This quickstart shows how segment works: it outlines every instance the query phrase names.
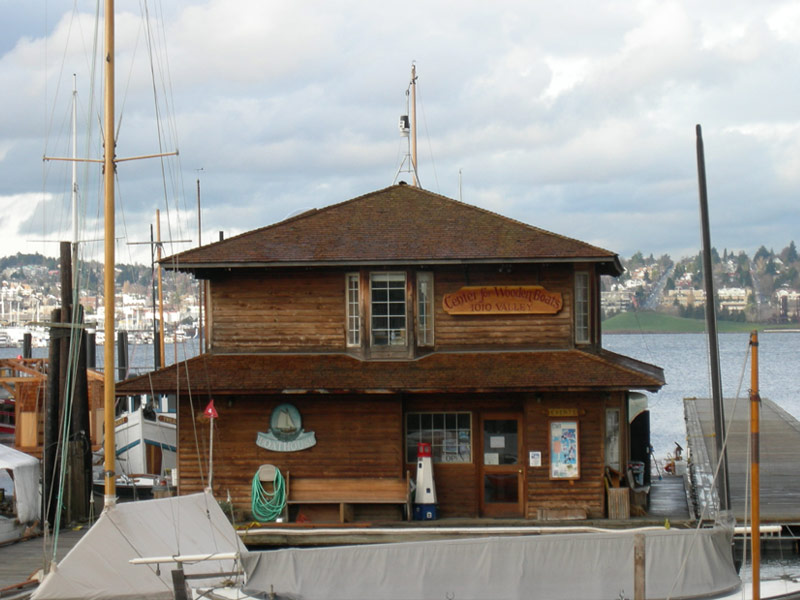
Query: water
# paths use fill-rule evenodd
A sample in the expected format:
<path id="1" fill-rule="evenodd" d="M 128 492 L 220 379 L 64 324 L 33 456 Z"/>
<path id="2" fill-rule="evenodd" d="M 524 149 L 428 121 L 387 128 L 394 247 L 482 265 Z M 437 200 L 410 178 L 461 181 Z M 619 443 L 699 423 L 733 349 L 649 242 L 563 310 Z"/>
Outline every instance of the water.
<path id="1" fill-rule="evenodd" d="M 129 358 L 129 376 L 134 376 L 154 370 L 154 346 L 150 344 L 138 344 L 130 343 L 128 352 Z M 176 361 L 182 361 L 195 356 L 199 353 L 199 339 L 190 339 L 179 343 L 177 345 L 170 343 L 165 345 L 165 366 L 173 365 Z M 0 348 L 0 358 L 11 358 L 19 356 L 22 348 L 13 348 Z M 96 348 L 96 365 L 98 369 L 102 369 L 104 362 L 104 348 L 99 344 Z M 49 349 L 36 347 L 31 349 L 33 358 L 48 358 Z"/>
<path id="2" fill-rule="evenodd" d="M 651 416 L 651 441 L 656 457 L 661 458 L 672 452 L 676 442 L 686 448 L 683 409 L 683 397 L 711 397 L 707 336 L 703 334 L 614 334 L 604 336 L 602 345 L 609 350 L 659 366 L 664 369 L 666 384 L 658 393 L 648 393 Z M 800 333 L 761 333 L 759 337 L 759 379 L 760 395 L 773 401 L 800 421 Z M 749 334 L 720 334 L 719 349 L 723 393 L 726 398 L 739 397 L 748 402 L 750 385 Z"/>

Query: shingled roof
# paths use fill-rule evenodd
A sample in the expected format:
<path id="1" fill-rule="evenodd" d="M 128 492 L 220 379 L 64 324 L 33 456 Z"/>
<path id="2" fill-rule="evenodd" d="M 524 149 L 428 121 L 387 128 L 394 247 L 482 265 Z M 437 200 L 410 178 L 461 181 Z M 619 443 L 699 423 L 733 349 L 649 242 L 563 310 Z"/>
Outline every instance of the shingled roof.
<path id="1" fill-rule="evenodd" d="M 405 184 L 399 184 L 324 208 L 311 210 L 292 218 L 221 241 L 177 254 L 161 261 L 165 267 L 185 271 L 239 267 L 321 266 L 346 265 L 485 262 L 590 262 L 598 264 L 601 272 L 616 275 L 623 272 L 616 254 L 580 241 L 546 231 L 471 205 Z"/>
<path id="2" fill-rule="evenodd" d="M 162 392 L 190 389 L 199 394 L 210 391 L 216 394 L 351 393 L 383 394 L 388 393 L 433 393 L 445 391 L 452 393 L 612 390 L 644 389 L 654 391 L 664 385 L 663 369 L 607 351 L 598 354 L 577 350 L 558 351 L 445 353 L 432 354 L 414 361 L 362 361 L 344 354 L 317 355 L 305 354 L 204 354 L 180 363 L 157 371 L 121 382 L 116 389 L 119 394 Z"/>

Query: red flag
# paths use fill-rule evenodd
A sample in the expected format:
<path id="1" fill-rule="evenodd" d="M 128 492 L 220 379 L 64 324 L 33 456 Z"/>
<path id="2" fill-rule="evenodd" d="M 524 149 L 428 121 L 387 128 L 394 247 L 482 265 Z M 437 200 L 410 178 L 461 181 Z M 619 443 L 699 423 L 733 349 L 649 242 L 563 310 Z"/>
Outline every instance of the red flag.
<path id="1" fill-rule="evenodd" d="M 204 411 L 204 416 L 211 418 L 218 418 L 218 414 L 214 406 L 214 401 L 212 398 Z"/>

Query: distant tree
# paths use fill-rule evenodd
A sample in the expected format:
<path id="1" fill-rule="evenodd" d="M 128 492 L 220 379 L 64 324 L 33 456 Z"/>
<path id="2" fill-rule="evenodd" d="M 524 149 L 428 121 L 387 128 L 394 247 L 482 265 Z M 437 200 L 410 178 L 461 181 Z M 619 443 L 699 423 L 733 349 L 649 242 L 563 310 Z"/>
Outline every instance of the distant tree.
<path id="1" fill-rule="evenodd" d="M 769 275 L 775 275 L 779 272 L 776 264 L 773 259 L 769 259 L 765 266 L 764 272 Z"/>
<path id="2" fill-rule="evenodd" d="M 750 261 L 748 256 L 745 251 L 740 251 L 737 257 L 737 262 L 740 267 L 749 268 L 749 263 Z"/>
<path id="3" fill-rule="evenodd" d="M 712 247 L 711 252 L 711 256 L 712 264 L 719 264 L 721 261 L 720 257 L 716 248 Z"/>
<path id="4" fill-rule="evenodd" d="M 792 263 L 798 261 L 798 255 L 796 247 L 794 241 L 791 241 L 788 247 L 783 250 L 781 254 L 782 260 L 786 263 Z"/>
<path id="5" fill-rule="evenodd" d="M 634 269 L 643 266 L 645 262 L 643 255 L 641 251 L 637 251 L 628 261 L 628 264 L 631 269 Z"/>
<path id="6" fill-rule="evenodd" d="M 754 261 L 763 260 L 768 260 L 773 254 L 769 251 L 762 244 L 759 248 L 755 254 L 753 259 Z"/>
<path id="7" fill-rule="evenodd" d="M 794 267 L 790 267 L 778 276 L 775 278 L 774 285 L 776 289 L 785 285 L 791 287 L 796 287 L 798 282 L 798 270 Z"/>
<path id="8" fill-rule="evenodd" d="M 665 285 L 665 291 L 670 291 L 675 289 L 675 283 L 673 278 L 669 277 L 666 282 Z"/>

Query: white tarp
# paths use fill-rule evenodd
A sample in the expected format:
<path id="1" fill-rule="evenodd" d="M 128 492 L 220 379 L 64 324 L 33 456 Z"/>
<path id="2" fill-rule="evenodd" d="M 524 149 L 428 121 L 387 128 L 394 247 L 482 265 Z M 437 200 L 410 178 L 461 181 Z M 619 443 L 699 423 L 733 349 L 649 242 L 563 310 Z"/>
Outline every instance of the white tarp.
<path id="1" fill-rule="evenodd" d="M 7 469 L 12 472 L 14 481 L 14 497 L 16 514 L 20 523 L 32 523 L 40 518 L 40 501 L 39 490 L 40 468 L 39 460 L 34 457 L 7 446 L 0 444 L 0 469 Z"/>
<path id="2" fill-rule="evenodd" d="M 172 572 L 177 566 L 173 563 L 161 565 L 159 574 L 155 565 L 131 565 L 128 561 L 132 558 L 238 552 L 245 554 L 246 550 L 210 492 L 185 496 L 123 503 L 103 512 L 97 522 L 63 559 L 55 569 L 47 575 L 32 596 L 34 600 L 162 599 L 173 598 Z M 216 560 L 184 565 L 185 574 L 234 572 L 236 566 L 233 560 L 223 561 Z M 208 579 L 191 580 L 192 585 L 212 586 L 220 583 L 222 576 Z"/>
<path id="3" fill-rule="evenodd" d="M 275 591 L 276 597 L 300 600 L 415 600 L 452 598 L 467 600 L 541 598 L 551 600 L 571 600 L 634 597 L 634 531 L 621 532 L 478 538 L 472 539 L 307 549 L 290 549 L 250 553 L 244 560 L 247 577 L 246 590 L 251 593 Z M 668 598 L 691 598 L 734 589 L 741 584 L 732 561 L 730 529 L 718 529 L 646 531 L 646 595 L 647 599 Z"/>

